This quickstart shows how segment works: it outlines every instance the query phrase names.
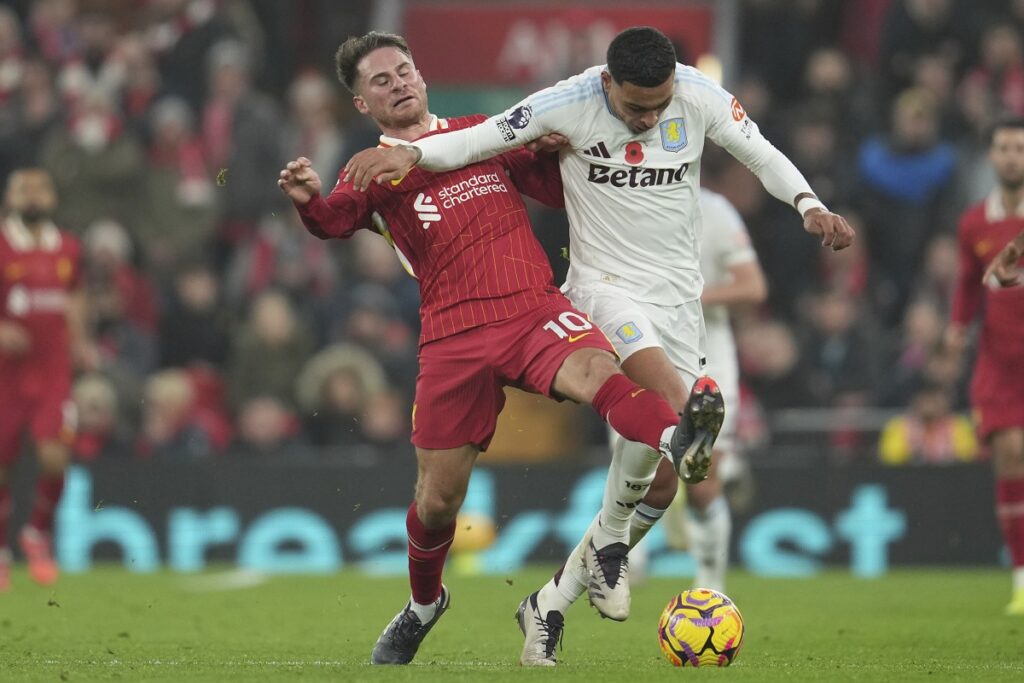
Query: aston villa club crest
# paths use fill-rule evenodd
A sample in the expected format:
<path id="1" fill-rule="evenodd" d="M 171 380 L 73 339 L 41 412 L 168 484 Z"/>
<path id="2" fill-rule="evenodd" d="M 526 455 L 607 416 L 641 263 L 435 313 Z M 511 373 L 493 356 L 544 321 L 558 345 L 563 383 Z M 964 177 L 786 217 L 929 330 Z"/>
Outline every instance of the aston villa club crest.
<path id="1" fill-rule="evenodd" d="M 660 123 L 660 129 L 662 145 L 663 149 L 670 152 L 678 152 L 686 146 L 687 142 L 687 138 L 683 118 L 672 118 Z"/>

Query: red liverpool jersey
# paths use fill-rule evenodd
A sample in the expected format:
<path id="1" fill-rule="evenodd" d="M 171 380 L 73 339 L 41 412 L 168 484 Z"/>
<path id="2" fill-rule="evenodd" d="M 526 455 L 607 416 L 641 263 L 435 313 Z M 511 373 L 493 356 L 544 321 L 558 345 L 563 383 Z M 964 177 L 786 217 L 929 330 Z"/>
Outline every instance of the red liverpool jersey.
<path id="1" fill-rule="evenodd" d="M 548 260 L 534 235 L 519 191 L 550 206 L 563 206 L 562 186 L 556 155 L 539 155 L 520 149 L 456 170 L 436 174 L 416 168 L 398 182 L 371 185 L 366 192 L 359 192 L 340 180 L 327 198 L 316 197 L 298 210 L 309 232 L 321 238 L 346 238 L 363 228 L 381 233 L 394 248 L 407 271 L 419 281 L 421 300 L 420 312 L 422 327 L 420 344 L 510 317 L 535 307 L 548 293 L 557 292 Z M 486 119 L 481 115 L 432 121 L 431 134 L 468 127 Z M 398 142 L 382 138 L 382 144 Z"/>
<path id="2" fill-rule="evenodd" d="M 71 367 L 67 313 L 70 292 L 77 287 L 80 276 L 80 246 L 75 238 L 51 225 L 44 227 L 37 238 L 16 218 L 7 218 L 0 229 L 0 320 L 10 321 L 22 326 L 30 336 L 30 349 L 24 356 L 14 357 L 0 353 L 0 379 L 6 392 L 12 387 L 24 397 L 41 395 L 51 386 L 65 385 L 70 381 Z"/>
<path id="3" fill-rule="evenodd" d="M 1024 228 L 1024 206 L 1019 207 L 1015 215 L 1007 215 L 1000 194 L 997 190 L 983 202 L 972 207 L 962 216 L 959 228 L 959 274 L 953 302 L 951 321 L 961 325 L 969 325 L 980 311 L 983 317 L 978 352 L 1009 363 L 1005 370 L 1019 377 L 1024 365 L 1024 287 L 991 289 L 983 285 L 981 279 L 985 270 L 997 253 Z"/>

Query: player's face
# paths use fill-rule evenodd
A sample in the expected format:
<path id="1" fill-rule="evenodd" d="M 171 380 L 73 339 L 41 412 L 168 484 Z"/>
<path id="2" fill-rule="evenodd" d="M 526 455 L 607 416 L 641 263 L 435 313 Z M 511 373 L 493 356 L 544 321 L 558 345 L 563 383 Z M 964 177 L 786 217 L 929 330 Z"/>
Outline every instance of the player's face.
<path id="1" fill-rule="evenodd" d="M 359 62 L 358 94 L 353 100 L 358 111 L 371 117 L 383 128 L 402 128 L 416 124 L 425 117 L 427 109 L 426 86 L 410 57 L 396 48 L 384 47 L 370 52 Z"/>
<path id="2" fill-rule="evenodd" d="M 1017 189 L 1024 186 L 1024 130 L 1016 128 L 1004 128 L 996 131 L 989 151 L 990 160 L 1002 186 L 1012 189 Z"/>
<path id="3" fill-rule="evenodd" d="M 9 208 L 16 213 L 27 223 L 36 223 L 50 218 L 56 207 L 56 193 L 49 174 L 41 170 L 25 170 L 16 172 L 10 178 L 7 191 L 6 202 Z"/>
<path id="4" fill-rule="evenodd" d="M 626 81 L 617 84 L 608 72 L 602 72 L 602 82 L 611 108 L 633 133 L 643 133 L 654 127 L 664 111 L 670 103 L 674 92 L 674 74 L 663 83 L 654 87 L 641 87 Z"/>

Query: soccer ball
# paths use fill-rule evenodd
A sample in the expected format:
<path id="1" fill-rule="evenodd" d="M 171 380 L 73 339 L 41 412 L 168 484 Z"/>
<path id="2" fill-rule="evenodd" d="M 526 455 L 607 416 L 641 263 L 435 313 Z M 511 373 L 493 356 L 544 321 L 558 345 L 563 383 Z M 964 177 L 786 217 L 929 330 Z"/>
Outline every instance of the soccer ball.
<path id="1" fill-rule="evenodd" d="M 742 617 L 734 603 L 724 594 L 708 589 L 691 589 L 674 596 L 664 610 L 659 621 L 658 632 L 660 646 L 666 658 L 676 666 L 727 666 L 734 661 L 740 650 L 744 629 Z"/>

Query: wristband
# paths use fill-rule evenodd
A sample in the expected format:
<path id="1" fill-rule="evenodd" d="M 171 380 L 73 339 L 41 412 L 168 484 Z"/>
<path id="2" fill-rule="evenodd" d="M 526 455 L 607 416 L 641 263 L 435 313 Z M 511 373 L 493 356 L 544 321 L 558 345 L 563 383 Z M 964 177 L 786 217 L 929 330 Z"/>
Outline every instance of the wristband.
<path id="1" fill-rule="evenodd" d="M 828 209 L 818 198 L 805 196 L 796 202 L 796 208 L 798 212 L 803 217 L 809 209 L 819 208 L 827 212 Z"/>

